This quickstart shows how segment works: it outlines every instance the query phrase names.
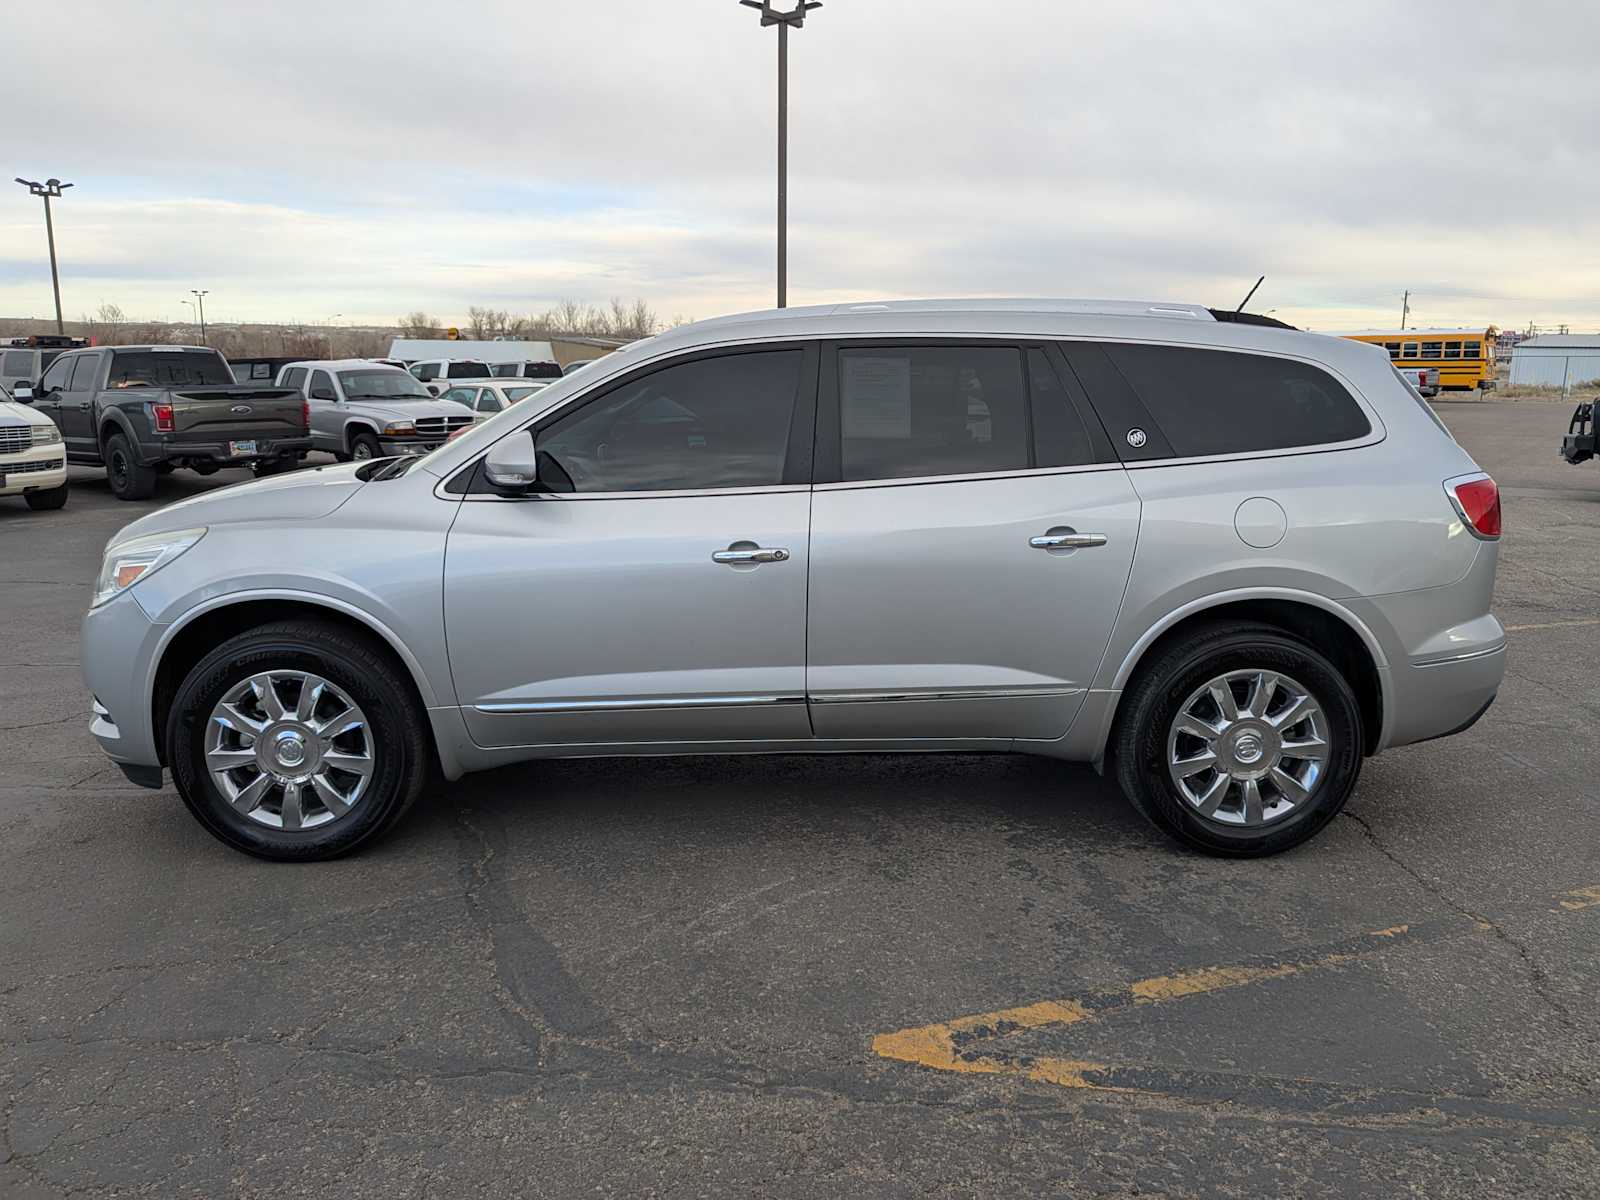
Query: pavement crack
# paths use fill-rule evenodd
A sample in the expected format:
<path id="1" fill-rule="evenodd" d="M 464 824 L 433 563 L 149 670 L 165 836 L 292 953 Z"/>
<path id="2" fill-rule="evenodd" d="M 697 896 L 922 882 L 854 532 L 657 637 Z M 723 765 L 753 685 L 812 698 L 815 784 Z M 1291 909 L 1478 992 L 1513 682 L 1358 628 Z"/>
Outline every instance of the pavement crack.
<path id="1" fill-rule="evenodd" d="M 1360 828 L 1369 844 L 1428 893 L 1455 912 L 1472 921 L 1513 951 L 1523 964 L 1532 990 L 1541 1001 L 1556 1014 L 1561 1024 L 1574 1033 L 1582 1033 L 1582 1028 L 1573 1013 L 1552 990 L 1548 974 L 1525 945 L 1498 922 L 1479 912 L 1455 897 L 1441 885 L 1425 876 L 1386 845 L 1367 820 L 1347 809 L 1342 814 Z"/>

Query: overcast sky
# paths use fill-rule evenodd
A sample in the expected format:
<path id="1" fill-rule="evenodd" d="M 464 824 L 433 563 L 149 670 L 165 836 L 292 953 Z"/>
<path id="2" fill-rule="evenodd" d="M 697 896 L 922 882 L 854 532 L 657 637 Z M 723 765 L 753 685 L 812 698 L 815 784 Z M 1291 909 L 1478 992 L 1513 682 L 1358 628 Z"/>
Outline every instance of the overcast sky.
<path id="1" fill-rule="evenodd" d="M 1393 323 L 1410 287 L 1416 324 L 1600 327 L 1600 3 L 1350 2 L 1077 3 L 1072 0 L 828 0 L 791 39 L 790 299 L 793 304 L 903 296 L 1028 295 L 1169 299 L 1235 305 L 1259 273 L 1269 277 L 1251 307 L 1320 330 Z M 385 322 L 417 307 L 458 321 L 472 303 L 535 312 L 562 298 L 644 297 L 662 316 L 700 317 L 772 305 L 776 34 L 733 0 L 333 0 L 198 4 L 191 0 L 61 0 L 14 7 L 5 23 L 3 174 L 74 181 L 55 211 L 64 308 L 70 319 L 113 301 L 131 317 L 184 320 L 187 289 L 204 286 L 212 319 Z M 0 315 L 45 317 L 52 307 L 40 202 L 11 183 L 0 194 Z"/>

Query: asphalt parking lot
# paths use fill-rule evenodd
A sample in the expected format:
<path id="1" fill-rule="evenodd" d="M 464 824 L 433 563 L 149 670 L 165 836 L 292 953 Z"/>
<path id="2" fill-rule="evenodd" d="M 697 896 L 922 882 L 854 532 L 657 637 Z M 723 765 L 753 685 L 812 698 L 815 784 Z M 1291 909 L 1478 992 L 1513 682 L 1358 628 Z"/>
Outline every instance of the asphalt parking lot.
<path id="1" fill-rule="evenodd" d="M 1569 409 L 1546 403 L 1444 403 L 1437 410 L 1504 490 L 1506 528 L 1496 610 L 1510 631 L 1509 674 L 1498 703 L 1471 733 L 1371 759 L 1347 813 L 1305 848 L 1265 862 L 1222 862 L 1183 852 L 1159 836 L 1093 771 L 1040 760 L 983 756 L 571 761 L 505 768 L 427 795 L 397 833 L 351 859 L 314 866 L 267 865 L 230 851 L 204 834 L 175 796 L 129 787 L 92 744 L 78 668 L 78 624 L 105 538 L 142 511 L 243 477 L 169 476 L 151 503 L 119 504 L 87 469 L 58 514 L 0 501 L 5 630 L 0 652 L 0 1195 L 306 1196 L 621 1195 L 633 1196 L 1254 1195 L 1597 1196 L 1600 1180 L 1600 463 L 1568 468 L 1554 453 Z"/>

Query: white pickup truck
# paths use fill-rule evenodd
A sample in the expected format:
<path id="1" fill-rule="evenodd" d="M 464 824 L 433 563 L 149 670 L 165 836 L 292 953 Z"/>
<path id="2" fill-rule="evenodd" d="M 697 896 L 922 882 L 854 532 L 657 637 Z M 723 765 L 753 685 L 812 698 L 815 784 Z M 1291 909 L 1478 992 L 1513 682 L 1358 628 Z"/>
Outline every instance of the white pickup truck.
<path id="1" fill-rule="evenodd" d="M 1394 363 L 1395 369 L 1404 379 L 1424 397 L 1431 398 L 1438 395 L 1440 388 L 1440 375 L 1438 367 L 1428 367 L 1411 364 Z"/>

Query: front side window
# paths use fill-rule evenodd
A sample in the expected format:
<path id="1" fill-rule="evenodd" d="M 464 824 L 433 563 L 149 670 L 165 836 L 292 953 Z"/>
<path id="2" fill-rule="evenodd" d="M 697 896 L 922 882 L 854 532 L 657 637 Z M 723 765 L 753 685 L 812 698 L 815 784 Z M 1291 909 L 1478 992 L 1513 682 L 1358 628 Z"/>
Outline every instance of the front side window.
<path id="1" fill-rule="evenodd" d="M 500 412 L 504 406 L 499 398 L 491 388 L 482 388 L 478 396 L 477 411 L 487 413 Z"/>
<path id="2" fill-rule="evenodd" d="M 543 430 L 537 438 L 541 476 L 549 469 L 553 488 L 588 493 L 709 489 L 772 486 L 782 483 L 791 426 L 798 398 L 803 352 L 797 349 L 721 356 L 671 365 L 614 389 Z"/>
<path id="3" fill-rule="evenodd" d="M 1185 347 L 1110 343 L 1103 348 L 1165 434 L 1176 457 L 1219 455 L 1340 443 L 1362 438 L 1372 430 L 1369 421 L 1350 393 L 1326 371 L 1306 363 L 1265 355 Z"/>
<path id="4" fill-rule="evenodd" d="M 308 386 L 308 395 L 312 398 L 327 399 L 336 397 L 330 376 L 326 371 L 318 369 L 311 373 Z"/>
<path id="5" fill-rule="evenodd" d="M 376 399 L 390 401 L 426 400 L 431 398 L 425 387 L 406 372 L 390 368 L 374 368 L 342 371 L 338 373 L 343 392 L 347 399 Z"/>
<path id="6" fill-rule="evenodd" d="M 41 381 L 40 388 L 41 392 L 47 393 L 54 390 L 64 390 L 67 377 L 71 372 L 74 360 L 71 356 L 56 359 L 45 372 Z"/>
<path id="7" fill-rule="evenodd" d="M 1021 351 L 1011 347 L 910 347 L 841 350 L 838 355 L 842 480 L 857 481 L 984 473 L 1025 469 L 1030 466 L 1028 419 Z"/>
<path id="8" fill-rule="evenodd" d="M 230 385 L 235 383 L 231 370 L 220 354 L 201 350 L 157 351 L 130 350 L 113 352 L 108 381 L 109 388 Z"/>

